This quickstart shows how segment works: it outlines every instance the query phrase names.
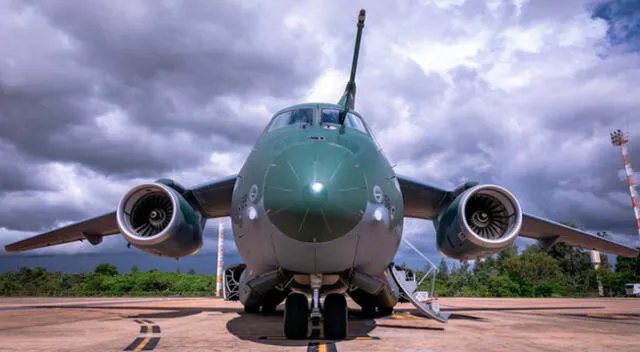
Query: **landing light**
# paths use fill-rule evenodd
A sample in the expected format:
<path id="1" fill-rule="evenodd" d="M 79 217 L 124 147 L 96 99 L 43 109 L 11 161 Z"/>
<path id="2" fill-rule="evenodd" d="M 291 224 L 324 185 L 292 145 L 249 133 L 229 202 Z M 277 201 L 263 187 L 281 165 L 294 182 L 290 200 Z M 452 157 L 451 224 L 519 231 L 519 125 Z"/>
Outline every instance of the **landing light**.
<path id="1" fill-rule="evenodd" d="M 248 208 L 248 216 L 250 220 L 254 220 L 258 217 L 257 210 L 253 207 L 252 206 Z"/>
<path id="2" fill-rule="evenodd" d="M 315 183 L 312 183 L 311 188 L 314 193 L 320 193 L 323 189 L 323 184 L 317 182 L 313 182 Z"/>
<path id="3" fill-rule="evenodd" d="M 383 214 L 380 208 L 379 208 L 375 210 L 373 215 L 375 220 L 378 221 L 382 221 L 383 215 Z"/>

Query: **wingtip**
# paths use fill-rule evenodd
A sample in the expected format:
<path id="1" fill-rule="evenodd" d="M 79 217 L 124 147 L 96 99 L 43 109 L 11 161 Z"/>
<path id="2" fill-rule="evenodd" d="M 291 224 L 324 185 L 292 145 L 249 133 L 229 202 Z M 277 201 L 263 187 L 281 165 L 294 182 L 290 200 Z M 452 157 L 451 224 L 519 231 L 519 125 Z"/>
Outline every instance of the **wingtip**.
<path id="1" fill-rule="evenodd" d="M 10 253 L 14 253 L 18 252 L 12 245 L 8 245 L 4 247 L 5 252 Z"/>

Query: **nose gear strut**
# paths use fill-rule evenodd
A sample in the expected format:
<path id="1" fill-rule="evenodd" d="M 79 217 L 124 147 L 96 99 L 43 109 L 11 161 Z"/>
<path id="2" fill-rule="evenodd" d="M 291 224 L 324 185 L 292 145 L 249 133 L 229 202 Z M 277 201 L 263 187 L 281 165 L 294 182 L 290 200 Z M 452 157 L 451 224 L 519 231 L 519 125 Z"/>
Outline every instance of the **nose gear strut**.
<path id="1" fill-rule="evenodd" d="M 322 318 L 322 314 L 320 310 L 320 290 L 322 286 L 323 279 L 322 274 L 310 274 L 310 283 L 312 290 L 312 302 L 310 318 L 311 320 L 311 338 L 319 338 L 322 330 L 321 324 Z"/>

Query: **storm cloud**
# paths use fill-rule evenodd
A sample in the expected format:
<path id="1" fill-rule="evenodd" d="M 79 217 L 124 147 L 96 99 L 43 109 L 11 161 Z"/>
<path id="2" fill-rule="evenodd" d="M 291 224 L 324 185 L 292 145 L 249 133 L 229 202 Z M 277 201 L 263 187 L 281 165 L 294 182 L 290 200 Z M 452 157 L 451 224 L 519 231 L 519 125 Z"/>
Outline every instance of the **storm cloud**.
<path id="1" fill-rule="evenodd" d="M 630 161 L 640 169 L 640 85 L 640 40 L 637 4 L 625 1 L 466 1 L 462 0 L 343 2 L 256 1 L 246 5 L 231 1 L 147 2 L 142 1 L 3 1 L 0 7 L 0 246 L 61 225 L 113 210 L 124 192 L 139 183 L 167 176 L 187 186 L 236 173 L 272 114 L 288 105 L 308 101 L 336 102 L 344 89 L 351 60 L 357 11 L 362 7 L 368 9 L 357 78 L 356 108 L 361 112 L 398 173 L 448 188 L 467 180 L 501 184 L 514 192 L 526 211 L 560 221 L 570 221 L 589 231 L 607 231 L 617 240 L 631 244 L 637 237 L 619 150 L 610 145 L 609 132 L 619 127 L 631 134 Z M 128 250 L 116 235 L 97 247 L 79 243 L 34 251 L 38 254 L 67 256 L 68 262 L 84 253 L 117 254 Z M 439 261 L 430 221 L 406 220 L 405 234 L 435 261 Z M 213 220 L 206 229 L 205 253 L 214 253 L 216 232 Z M 408 250 L 403 247 L 397 260 L 410 263 Z M 233 249 L 232 235 L 227 232 L 228 247 Z M 229 261 L 240 260 L 232 250 Z M 1 264 L 0 271 L 14 266 Z"/>

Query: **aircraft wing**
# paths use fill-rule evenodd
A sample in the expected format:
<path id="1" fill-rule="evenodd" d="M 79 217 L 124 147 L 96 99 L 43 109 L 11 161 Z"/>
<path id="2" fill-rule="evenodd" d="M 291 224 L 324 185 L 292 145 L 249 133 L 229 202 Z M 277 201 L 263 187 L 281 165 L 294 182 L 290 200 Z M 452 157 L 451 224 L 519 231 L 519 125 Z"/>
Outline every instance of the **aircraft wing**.
<path id="1" fill-rule="evenodd" d="M 570 245 L 587 249 L 592 249 L 628 257 L 639 257 L 640 251 L 636 249 L 614 241 L 601 237 L 545 219 L 524 213 L 523 218 L 523 224 L 519 236 L 540 240 L 542 246 L 550 246 L 556 243 L 565 243 Z M 448 191 L 438 187 L 403 176 L 397 176 L 403 194 L 405 217 L 434 220 L 437 214 L 452 202 L 459 193 L 459 189 Z"/>
<path id="2" fill-rule="evenodd" d="M 102 237 L 120 233 L 117 223 L 115 211 L 75 223 L 7 245 L 4 251 L 11 252 L 19 252 L 82 240 L 86 240 L 95 245 L 102 243 Z M 209 218 L 230 216 L 232 192 L 237 177 L 233 175 L 194 187 L 186 192 L 185 198 L 201 209 L 204 217 Z"/>
<path id="3" fill-rule="evenodd" d="M 433 220 L 437 215 L 441 208 L 449 204 L 450 192 L 432 185 L 425 183 L 403 176 L 397 175 L 398 182 L 400 186 L 404 201 L 404 211 L 405 217 Z"/>
<path id="4" fill-rule="evenodd" d="M 519 235 L 525 237 L 540 240 L 542 245 L 547 247 L 552 245 L 557 242 L 562 242 L 570 245 L 587 249 L 592 249 L 627 257 L 638 257 L 640 252 L 636 249 L 614 241 L 573 228 L 550 220 L 544 219 L 528 214 L 524 214 L 522 229 Z"/>
<path id="5" fill-rule="evenodd" d="M 102 237 L 119 233 L 116 218 L 116 211 L 82 221 L 22 240 L 5 246 L 6 252 L 19 252 L 55 245 L 82 240 L 96 241 L 96 244 L 100 243 Z"/>
<path id="6" fill-rule="evenodd" d="M 231 175 L 214 181 L 202 184 L 192 188 L 185 197 L 187 200 L 191 200 L 189 195 L 193 195 L 193 199 L 200 208 L 204 217 L 209 218 L 214 218 L 230 216 L 231 214 L 231 205 L 233 189 L 237 178 L 237 175 Z"/>

